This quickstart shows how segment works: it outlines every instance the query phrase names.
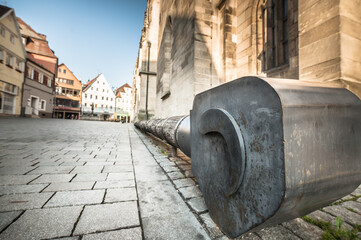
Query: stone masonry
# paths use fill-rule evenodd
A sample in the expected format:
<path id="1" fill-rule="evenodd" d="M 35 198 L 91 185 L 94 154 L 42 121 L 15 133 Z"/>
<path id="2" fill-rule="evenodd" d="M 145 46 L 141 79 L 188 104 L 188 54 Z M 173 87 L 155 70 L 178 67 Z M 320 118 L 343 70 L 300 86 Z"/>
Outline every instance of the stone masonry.
<path id="1" fill-rule="evenodd" d="M 188 115 L 195 95 L 223 83 L 245 76 L 252 75 L 317 82 L 331 82 L 346 88 L 361 97 L 361 81 L 359 71 L 361 67 L 361 40 L 359 32 L 361 31 L 361 1 L 332 0 L 328 1 L 312 0 L 208 0 L 149 0 L 147 8 L 141 43 L 138 62 L 146 62 L 144 43 L 150 40 L 157 43 L 157 52 L 152 52 L 151 61 L 156 78 L 151 80 L 152 87 L 150 91 L 154 112 L 154 118 L 163 118 L 179 115 Z M 140 104 L 145 100 L 138 99 L 138 93 L 144 91 L 138 80 L 133 80 L 138 87 L 134 93 L 135 104 Z M 153 20 L 147 25 L 150 14 Z M 138 72 L 135 71 L 134 79 L 138 78 Z M 135 109 L 135 115 L 142 111 Z"/>

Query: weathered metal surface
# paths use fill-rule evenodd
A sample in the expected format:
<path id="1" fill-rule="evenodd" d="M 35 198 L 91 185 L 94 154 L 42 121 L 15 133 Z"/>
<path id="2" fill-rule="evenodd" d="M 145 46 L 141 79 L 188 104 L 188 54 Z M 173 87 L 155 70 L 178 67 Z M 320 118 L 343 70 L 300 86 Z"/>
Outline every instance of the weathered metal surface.
<path id="1" fill-rule="evenodd" d="M 190 118 L 189 116 L 185 116 L 179 122 L 178 126 L 175 132 L 175 136 L 177 145 L 178 148 L 182 150 L 182 152 L 186 154 L 187 156 L 191 157 L 191 149 L 190 142 L 191 144 L 190 135 Z"/>
<path id="2" fill-rule="evenodd" d="M 136 121 L 135 126 L 147 132 L 151 133 L 155 136 L 167 142 L 173 146 L 182 150 L 186 154 L 190 157 L 190 123 L 189 116 L 177 116 L 164 119 L 153 119 L 145 121 L 137 122 Z"/>
<path id="3" fill-rule="evenodd" d="M 172 145 L 172 146 L 177 147 L 175 133 L 180 121 L 185 117 L 183 116 L 174 116 L 176 117 L 171 117 L 166 120 L 163 125 L 163 132 L 164 140 L 165 140 Z"/>
<path id="4" fill-rule="evenodd" d="M 153 128 L 156 136 L 179 148 L 189 156 L 192 155 L 192 171 L 198 181 L 211 217 L 227 236 L 235 237 L 244 233 L 277 224 L 306 214 L 322 207 L 352 192 L 361 182 L 361 149 L 359 145 L 361 141 L 361 100 L 347 90 L 326 84 L 320 84 L 290 80 L 282 80 L 253 77 L 246 77 L 222 85 L 199 94 L 195 98 L 190 117 L 174 117 L 163 120 L 158 120 Z M 136 123 L 143 130 L 149 128 L 146 123 Z"/>
<path id="5" fill-rule="evenodd" d="M 304 215 L 328 204 L 352 192 L 361 182 L 361 149 L 358 145 L 361 141 L 361 102 L 357 97 L 347 90 L 323 84 L 315 84 L 292 80 L 281 80 L 246 77 L 225 84 L 202 93 L 196 96 L 191 114 L 191 133 L 192 171 L 198 180 L 211 216 L 220 228 L 230 237 L 235 237 L 248 231 L 266 227 Z M 213 116 L 208 112 L 215 110 L 224 113 Z M 245 154 L 241 151 L 243 147 L 239 142 L 242 135 Z"/>

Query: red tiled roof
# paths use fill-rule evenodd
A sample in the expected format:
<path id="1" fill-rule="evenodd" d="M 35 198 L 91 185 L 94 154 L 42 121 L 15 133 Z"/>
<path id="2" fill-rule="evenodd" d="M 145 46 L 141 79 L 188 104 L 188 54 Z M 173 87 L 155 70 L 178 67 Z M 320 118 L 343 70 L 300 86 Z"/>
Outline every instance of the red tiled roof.
<path id="1" fill-rule="evenodd" d="M 56 74 L 56 62 L 54 63 L 47 61 L 35 58 L 34 55 L 34 54 L 28 52 L 27 54 L 27 58 L 33 62 L 44 68 L 54 74 Z"/>
<path id="2" fill-rule="evenodd" d="M 96 80 L 101 74 L 100 74 L 93 79 L 84 84 L 83 85 L 83 91 L 86 91 Z"/>
<path id="3" fill-rule="evenodd" d="M 12 9 L 5 6 L 1 5 L 0 6 L 0 17 L 1 17 L 7 13 L 7 12 L 11 10 Z"/>
<path id="4" fill-rule="evenodd" d="M 123 85 L 117 89 L 116 90 L 116 97 L 120 98 L 121 97 L 121 93 L 123 93 L 126 91 L 123 89 L 127 88 L 131 88 L 128 83 L 127 83 Z"/>
<path id="5" fill-rule="evenodd" d="M 21 19 L 22 18 L 17 17 L 18 24 L 20 29 L 20 31 L 23 36 L 46 40 L 46 38 L 44 39 L 42 38 L 40 34 L 39 34 L 27 24 Z"/>
<path id="6" fill-rule="evenodd" d="M 27 43 L 25 47 L 25 51 L 32 53 L 46 56 L 54 58 L 57 58 L 53 52 L 50 48 L 46 39 L 46 35 L 40 34 L 38 33 L 27 24 L 20 18 L 19 17 L 17 18 L 20 30 L 22 36 L 27 38 Z"/>
<path id="7" fill-rule="evenodd" d="M 30 38 L 30 41 L 26 44 L 25 48 L 27 52 L 29 52 L 46 56 L 56 58 L 56 57 L 52 50 L 49 48 L 48 43 L 47 41 L 35 39 L 36 38 Z"/>

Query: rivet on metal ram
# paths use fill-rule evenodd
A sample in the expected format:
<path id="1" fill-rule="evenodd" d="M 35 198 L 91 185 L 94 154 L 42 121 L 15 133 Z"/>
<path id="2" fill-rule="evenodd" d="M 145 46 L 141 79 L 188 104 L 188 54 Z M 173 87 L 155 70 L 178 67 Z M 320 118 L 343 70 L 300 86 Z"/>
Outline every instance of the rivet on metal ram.
<path id="1" fill-rule="evenodd" d="M 325 206 L 350 193 L 361 183 L 361 100 L 345 88 L 324 83 L 317 83 L 292 80 L 251 77 L 244 77 L 211 89 L 196 95 L 190 115 L 159 120 L 136 123 L 138 127 L 151 133 L 178 148 L 191 157 L 192 171 L 198 181 L 211 217 L 224 233 L 233 238 L 244 233 L 257 230 L 299 217 Z"/>

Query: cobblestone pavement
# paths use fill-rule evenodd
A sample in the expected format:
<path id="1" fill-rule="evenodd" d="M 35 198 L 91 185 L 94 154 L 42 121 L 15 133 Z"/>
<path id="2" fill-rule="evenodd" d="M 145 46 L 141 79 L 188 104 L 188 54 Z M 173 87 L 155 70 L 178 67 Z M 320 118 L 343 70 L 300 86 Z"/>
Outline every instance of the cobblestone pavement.
<path id="1" fill-rule="evenodd" d="M 157 143 L 150 137 L 141 133 L 130 124 L 49 119 L 0 118 L 0 239 L 144 239 L 228 239 L 215 225 L 210 218 L 201 193 L 191 172 L 190 160 L 181 154 L 175 158 L 167 156 L 167 146 Z M 360 231 L 361 217 L 361 187 L 359 189 L 330 206 L 312 213 L 302 219 L 298 219 L 240 237 L 239 239 L 321 239 L 324 234 L 332 231 L 340 221 L 337 217 L 342 218 L 342 234 L 349 234 L 353 231 Z"/>

